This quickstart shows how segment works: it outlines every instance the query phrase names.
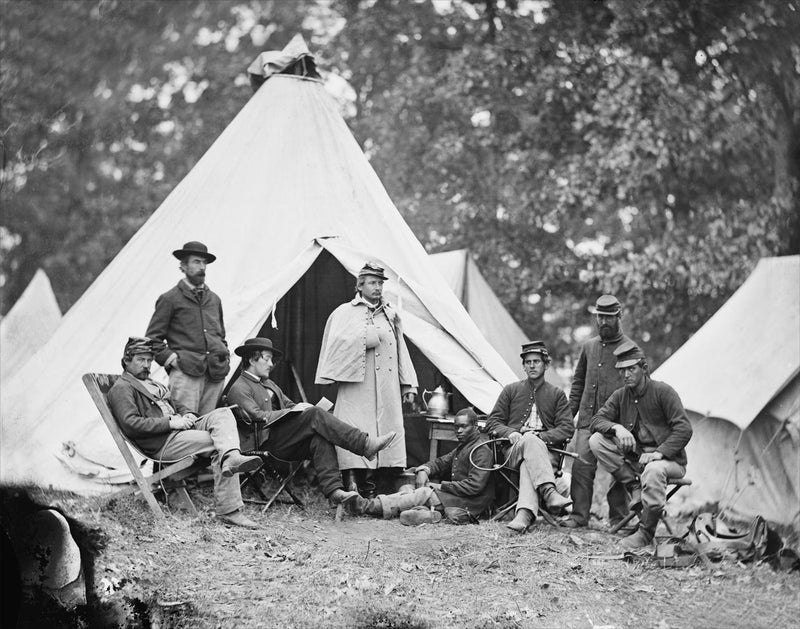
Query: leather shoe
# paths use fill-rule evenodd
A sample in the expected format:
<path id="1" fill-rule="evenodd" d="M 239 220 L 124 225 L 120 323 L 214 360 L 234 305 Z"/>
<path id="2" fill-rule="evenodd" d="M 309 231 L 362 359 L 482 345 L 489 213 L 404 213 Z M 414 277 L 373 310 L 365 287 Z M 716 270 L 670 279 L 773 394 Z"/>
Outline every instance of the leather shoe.
<path id="1" fill-rule="evenodd" d="M 393 431 L 379 437 L 368 436 L 366 442 L 365 448 L 363 456 L 369 460 L 373 460 L 377 455 L 377 453 L 391 444 L 394 440 L 397 434 Z"/>
<path id="2" fill-rule="evenodd" d="M 570 517 L 559 522 L 559 525 L 566 528 L 584 528 L 586 525 L 580 522 L 576 518 Z"/>
<path id="3" fill-rule="evenodd" d="M 408 526 L 414 526 L 431 523 L 439 523 L 442 519 L 442 515 L 439 511 L 433 510 L 423 506 L 418 506 L 411 509 L 401 512 L 399 518 L 401 524 Z"/>
<path id="4" fill-rule="evenodd" d="M 525 533 L 528 529 L 535 521 L 535 516 L 529 509 L 521 508 L 516 511 L 514 519 L 505 526 L 510 529 L 518 533 Z"/>
<path id="5" fill-rule="evenodd" d="M 541 493 L 546 505 L 548 512 L 554 515 L 562 515 L 568 507 L 572 505 L 572 500 L 563 496 L 556 491 L 554 484 L 547 484 L 542 488 Z"/>
<path id="6" fill-rule="evenodd" d="M 627 549 L 638 549 L 648 547 L 652 543 L 653 537 L 647 530 L 640 526 L 634 533 L 622 539 L 619 543 L 620 547 Z"/>
<path id="7" fill-rule="evenodd" d="M 346 491 L 342 489 L 336 489 L 327 497 L 335 504 L 342 504 L 349 513 L 356 515 L 361 515 L 365 513 L 368 503 L 366 499 L 362 498 L 358 492 L 354 491 Z"/>
<path id="8" fill-rule="evenodd" d="M 247 456 L 243 455 L 238 451 L 231 451 L 224 459 L 222 463 L 222 476 L 228 478 L 239 473 L 256 471 L 262 464 L 262 459 L 258 456 Z"/>
<path id="9" fill-rule="evenodd" d="M 238 526 L 250 529 L 257 529 L 261 528 L 257 523 L 251 520 L 241 512 L 241 509 L 228 514 L 217 514 L 216 518 L 223 523 L 230 526 Z"/>

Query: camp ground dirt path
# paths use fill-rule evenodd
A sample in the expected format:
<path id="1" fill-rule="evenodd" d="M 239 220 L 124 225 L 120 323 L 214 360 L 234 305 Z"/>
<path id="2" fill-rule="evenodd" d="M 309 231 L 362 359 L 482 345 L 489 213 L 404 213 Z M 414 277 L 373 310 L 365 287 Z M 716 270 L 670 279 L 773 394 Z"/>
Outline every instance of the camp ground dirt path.
<path id="1" fill-rule="evenodd" d="M 196 518 L 178 512 L 168 517 L 166 527 L 155 528 L 144 504 L 132 498 L 103 502 L 87 499 L 59 502 L 69 513 L 91 527 L 101 529 L 105 547 L 95 560 L 94 589 L 105 611 L 105 626 L 226 628 L 231 627 L 574 627 L 578 628 L 645 627 L 791 627 L 800 615 L 800 574 L 773 571 L 769 566 L 723 562 L 708 568 L 665 569 L 647 565 L 632 565 L 611 557 L 615 538 L 600 530 L 569 531 L 539 524 L 525 535 L 511 535 L 501 522 L 458 527 L 446 524 L 407 528 L 394 521 L 347 517 L 336 523 L 333 510 L 313 491 L 306 512 L 280 504 L 262 516 L 255 506 L 246 506 L 247 513 L 264 524 L 260 531 L 226 528 L 212 519 L 210 496 L 200 496 L 201 516 Z"/>

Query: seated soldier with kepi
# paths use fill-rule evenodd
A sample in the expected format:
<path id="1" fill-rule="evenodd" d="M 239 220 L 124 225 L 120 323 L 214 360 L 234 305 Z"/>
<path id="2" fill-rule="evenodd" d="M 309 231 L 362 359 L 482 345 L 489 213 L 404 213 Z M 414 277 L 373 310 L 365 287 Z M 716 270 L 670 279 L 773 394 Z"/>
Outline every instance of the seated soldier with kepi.
<path id="1" fill-rule="evenodd" d="M 511 444 L 507 466 L 520 471 L 519 494 L 514 519 L 506 526 L 517 532 L 525 532 L 535 520 L 539 509 L 539 497 L 543 498 L 548 512 L 561 515 L 572 502 L 556 490 L 556 480 L 553 467 L 559 461 L 559 454 L 548 451 L 548 446 L 563 448 L 572 436 L 574 427 L 565 392 L 544 380 L 545 373 L 551 361 L 548 350 L 542 341 L 533 341 L 523 345 L 520 356 L 527 378 L 504 387 L 488 419 L 486 429 L 488 434 L 508 438 Z"/>
<path id="2" fill-rule="evenodd" d="M 214 479 L 214 492 L 217 518 L 227 524 L 258 529 L 257 524 L 240 512 L 243 505 L 237 473 L 256 470 L 261 464 L 260 457 L 241 455 L 235 419 L 229 409 L 217 409 L 200 417 L 178 414 L 172 405 L 168 388 L 148 377 L 155 352 L 163 349 L 163 342 L 155 342 L 147 337 L 132 337 L 127 342 L 122 360 L 124 372 L 109 390 L 108 399 L 112 412 L 123 433 L 148 457 L 161 461 L 176 461 L 190 455 L 210 455 Z"/>
<path id="3" fill-rule="evenodd" d="M 470 407 L 458 412 L 454 420 L 454 429 L 459 445 L 450 453 L 415 468 L 417 475 L 417 489 L 382 495 L 368 501 L 363 510 L 365 514 L 388 519 L 399 516 L 402 524 L 411 525 L 439 522 L 443 513 L 448 520 L 456 524 L 465 524 L 474 520 L 488 508 L 494 496 L 494 480 L 492 472 L 493 456 L 491 450 L 486 447 L 474 449 L 488 440 L 478 429 L 477 414 Z M 440 476 L 450 472 L 451 480 L 434 483 L 428 481 L 428 476 Z M 475 450 L 471 461 L 470 455 Z"/>
<path id="4" fill-rule="evenodd" d="M 236 404 L 250 422 L 257 422 L 260 443 L 254 443 L 252 424 L 240 426 L 241 445 L 245 451 L 257 448 L 265 449 L 278 458 L 292 460 L 312 459 L 322 491 L 334 503 L 343 503 L 353 511 L 362 499 L 356 491 L 344 491 L 335 446 L 339 446 L 368 460 L 374 459 L 378 452 L 390 445 L 396 436 L 393 431 L 376 438 L 342 421 L 330 413 L 308 403 L 295 403 L 287 397 L 269 375 L 282 352 L 273 346 L 272 341 L 266 338 L 251 338 L 235 349 L 235 353 L 243 358 L 242 373 L 229 390 L 227 396 L 229 403 Z"/>
<path id="5" fill-rule="evenodd" d="M 639 526 L 634 533 L 622 540 L 621 546 L 633 549 L 647 546 L 652 542 L 666 498 L 667 482 L 669 478 L 682 478 L 685 474 L 687 460 L 685 448 L 692 435 L 692 428 L 679 396 L 667 383 L 651 380 L 645 355 L 635 343 L 629 341 L 619 346 L 614 352 L 617 357 L 616 367 L 623 373 L 625 386 L 615 391 L 592 420 L 589 445 L 599 464 L 619 482 L 626 486 L 631 496 L 630 510 L 641 510 Z"/>

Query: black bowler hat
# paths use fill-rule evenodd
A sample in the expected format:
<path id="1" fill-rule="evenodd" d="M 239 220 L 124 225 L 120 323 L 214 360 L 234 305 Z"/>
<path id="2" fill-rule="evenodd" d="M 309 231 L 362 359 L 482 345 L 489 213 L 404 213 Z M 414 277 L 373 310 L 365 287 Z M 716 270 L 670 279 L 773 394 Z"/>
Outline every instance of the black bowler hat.
<path id="1" fill-rule="evenodd" d="M 544 357 L 549 357 L 549 353 L 543 341 L 538 340 L 528 342 L 522 345 L 522 350 L 519 357 L 523 358 L 530 353 L 538 353 Z"/>
<path id="2" fill-rule="evenodd" d="M 181 260 L 190 255 L 196 255 L 204 258 L 208 264 L 216 261 L 216 256 L 208 252 L 208 249 L 206 245 L 198 241 L 191 241 L 184 244 L 182 249 L 174 250 L 172 255 Z"/>
<path id="3" fill-rule="evenodd" d="M 358 274 L 359 278 L 364 276 L 371 275 L 379 278 L 385 281 L 388 279 L 384 272 L 384 269 L 373 262 L 366 262 Z"/>
<path id="4" fill-rule="evenodd" d="M 613 353 L 617 357 L 616 368 L 620 369 L 632 366 L 640 362 L 645 356 L 642 350 L 632 341 L 626 341 L 616 348 Z"/>
<path id="5" fill-rule="evenodd" d="M 270 339 L 259 337 L 255 338 L 247 339 L 241 346 L 237 347 L 234 351 L 237 355 L 242 357 L 249 356 L 260 351 L 271 351 L 273 354 L 282 355 L 282 351 L 274 347 Z"/>
<path id="6" fill-rule="evenodd" d="M 599 315 L 619 315 L 622 309 L 622 306 L 616 297 L 612 295 L 603 295 L 598 298 L 594 307 L 590 307 L 589 310 L 592 314 Z"/>

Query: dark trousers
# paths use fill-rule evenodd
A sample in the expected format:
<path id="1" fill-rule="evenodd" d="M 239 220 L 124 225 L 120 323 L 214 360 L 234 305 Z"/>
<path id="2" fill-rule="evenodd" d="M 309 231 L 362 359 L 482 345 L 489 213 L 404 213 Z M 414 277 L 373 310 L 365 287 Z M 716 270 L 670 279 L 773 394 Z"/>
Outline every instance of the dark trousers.
<path id="1" fill-rule="evenodd" d="M 276 457 L 286 460 L 300 460 L 311 459 L 317 474 L 321 489 L 326 496 L 343 487 L 335 445 L 360 455 L 365 451 L 368 434 L 341 421 L 333 415 L 318 408 L 314 407 L 300 412 L 291 413 L 271 426 L 268 438 L 263 447 Z"/>
<path id="2" fill-rule="evenodd" d="M 597 461 L 589 446 L 589 440 L 591 433 L 590 428 L 578 428 L 576 432 L 576 452 L 586 463 L 576 459 L 572 461 L 570 497 L 573 501 L 572 518 L 584 526 L 588 525 L 593 496 L 593 491 L 597 465 Z M 627 489 L 621 484 L 613 481 L 607 495 L 609 507 L 609 520 L 614 523 L 624 518 L 628 512 L 628 498 Z"/>

